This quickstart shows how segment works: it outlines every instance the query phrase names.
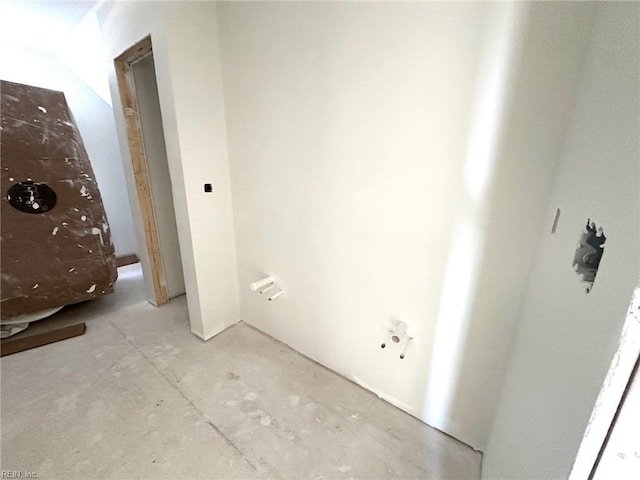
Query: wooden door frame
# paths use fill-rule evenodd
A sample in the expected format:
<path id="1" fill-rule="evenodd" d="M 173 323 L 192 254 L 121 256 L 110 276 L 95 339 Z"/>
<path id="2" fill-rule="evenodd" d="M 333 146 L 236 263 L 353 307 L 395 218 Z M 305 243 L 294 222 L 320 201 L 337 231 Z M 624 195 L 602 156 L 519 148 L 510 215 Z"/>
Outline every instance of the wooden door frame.
<path id="1" fill-rule="evenodd" d="M 155 304 L 159 306 L 169 301 L 166 283 L 166 279 L 161 256 L 157 225 L 154 213 L 152 197 L 141 127 L 132 68 L 134 62 L 152 53 L 152 46 L 151 37 L 147 36 L 125 51 L 114 59 L 118 87 L 125 120 L 127 136 L 133 169 L 133 173 L 142 220 L 146 246 L 153 283 L 155 299 Z"/>

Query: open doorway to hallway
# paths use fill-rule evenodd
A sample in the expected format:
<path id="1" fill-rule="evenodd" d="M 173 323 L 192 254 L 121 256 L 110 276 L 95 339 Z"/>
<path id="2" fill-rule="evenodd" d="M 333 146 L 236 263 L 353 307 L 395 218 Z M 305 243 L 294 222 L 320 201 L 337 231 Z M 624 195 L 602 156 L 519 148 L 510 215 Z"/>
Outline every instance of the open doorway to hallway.
<path id="1" fill-rule="evenodd" d="M 148 299 L 156 305 L 162 305 L 174 297 L 185 293 L 185 288 L 172 193 L 171 178 L 168 165 L 160 105 L 157 86 L 151 39 L 148 36 L 124 52 L 114 60 L 121 100 L 126 121 L 127 135 L 133 168 L 133 175 L 139 206 L 148 260 L 143 259 L 143 268 L 146 274 L 151 276 L 153 284 L 153 298 Z"/>

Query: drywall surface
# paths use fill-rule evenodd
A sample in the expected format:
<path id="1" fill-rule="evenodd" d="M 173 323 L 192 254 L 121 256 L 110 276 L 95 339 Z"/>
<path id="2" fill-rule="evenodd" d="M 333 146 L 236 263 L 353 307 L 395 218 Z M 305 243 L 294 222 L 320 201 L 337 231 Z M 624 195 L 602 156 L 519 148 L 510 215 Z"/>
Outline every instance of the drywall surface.
<path id="1" fill-rule="evenodd" d="M 590 5 L 453 3 L 223 3 L 219 5 L 225 100 L 237 244 L 241 310 L 245 320 L 375 392 L 396 405 L 477 448 L 484 447 L 548 197 L 583 60 L 590 23 Z M 396 319 L 409 323 L 414 339 L 404 360 L 399 359 L 402 345 L 379 348 Z M 249 290 L 248 283 L 272 273 L 287 292 L 272 302 Z"/>
<path id="2" fill-rule="evenodd" d="M 638 278 L 640 261 L 640 182 L 638 165 L 639 137 L 639 80 L 640 63 L 638 45 L 640 19 L 638 3 L 604 3 L 597 6 L 597 19 L 575 110 L 556 182 L 547 211 L 547 222 L 541 231 L 540 242 L 498 409 L 484 458 L 483 478 L 567 478 L 570 471 L 597 396 L 617 347 L 632 292 Z M 592 292 L 586 294 L 571 266 L 578 239 L 588 217 L 603 227 L 608 239 Z M 556 234 L 549 233 L 557 206 L 562 210 Z"/>
<path id="3" fill-rule="evenodd" d="M 153 212 L 156 224 L 162 264 L 165 278 L 168 296 L 171 298 L 185 293 L 184 280 L 172 193 L 171 182 L 166 152 L 160 107 L 156 81 L 153 54 L 150 54 L 132 64 L 132 69 L 139 115 L 152 200 Z"/>
<path id="4" fill-rule="evenodd" d="M 64 92 L 68 103 L 79 129 L 100 189 L 112 236 L 117 255 L 127 255 L 138 251 L 129 201 L 126 194 L 124 175 L 111 107 L 84 81 L 64 64 L 54 55 L 6 43 L 2 43 L 0 47 L 2 59 L 0 63 L 0 78 L 7 80 Z"/>
<path id="5" fill-rule="evenodd" d="M 202 338 L 209 338 L 237 320 L 239 316 L 234 236 L 229 177 L 225 139 L 225 128 L 215 3 L 209 2 L 115 2 L 104 4 L 97 13 L 105 47 L 118 134 L 126 171 L 130 198 L 137 203 L 122 109 L 112 60 L 147 35 L 151 35 L 159 96 L 180 248 L 192 331 Z M 213 183 L 214 193 L 203 193 L 204 182 Z M 148 269 L 148 262 L 142 253 L 143 268 Z M 140 217 L 137 204 L 133 215 Z M 151 282 L 146 282 L 147 292 Z"/>

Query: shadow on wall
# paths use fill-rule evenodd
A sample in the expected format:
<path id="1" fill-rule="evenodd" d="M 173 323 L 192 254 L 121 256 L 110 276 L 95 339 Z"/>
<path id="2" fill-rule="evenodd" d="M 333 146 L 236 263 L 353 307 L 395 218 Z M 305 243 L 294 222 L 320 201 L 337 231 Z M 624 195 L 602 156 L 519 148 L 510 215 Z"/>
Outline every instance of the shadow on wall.
<path id="1" fill-rule="evenodd" d="M 495 163 L 498 156 L 506 113 L 509 108 L 510 84 L 512 80 L 515 60 L 521 42 L 520 33 L 524 13 L 520 5 L 510 4 L 503 18 L 494 18 L 495 27 L 484 53 L 480 76 L 477 80 L 477 91 L 466 153 L 462 199 L 453 227 L 452 244 L 447 257 L 429 372 L 425 393 L 424 411 L 427 418 L 448 431 L 446 424 L 453 403 L 456 397 L 456 389 L 461 373 L 466 340 L 469 333 L 472 310 L 483 268 L 482 261 L 489 230 L 486 225 L 489 212 L 489 190 L 494 184 Z"/>
<path id="2" fill-rule="evenodd" d="M 571 101 L 575 96 L 585 55 L 591 19 L 591 6 L 511 5 L 493 31 L 493 37 L 485 54 L 484 75 L 479 84 L 466 158 L 465 200 L 459 209 L 446 268 L 428 379 L 425 388 L 424 414 L 428 421 L 449 432 L 456 432 L 463 425 L 471 423 L 477 409 L 491 413 L 495 411 L 503 375 L 507 365 L 511 341 L 496 341 L 496 336 L 509 339 L 513 337 L 541 233 L 547 233 L 543 217 L 570 120 Z M 474 448 L 485 448 L 493 414 L 487 416 L 485 432 L 470 439 Z M 484 348 L 469 349 L 472 341 L 484 343 Z M 500 374 L 481 374 L 501 368 Z"/>

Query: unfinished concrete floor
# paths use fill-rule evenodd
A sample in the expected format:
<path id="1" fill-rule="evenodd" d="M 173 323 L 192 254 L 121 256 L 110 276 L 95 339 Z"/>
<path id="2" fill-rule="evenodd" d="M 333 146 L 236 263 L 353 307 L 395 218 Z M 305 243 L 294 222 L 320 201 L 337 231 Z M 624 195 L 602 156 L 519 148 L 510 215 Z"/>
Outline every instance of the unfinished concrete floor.
<path id="1" fill-rule="evenodd" d="M 121 267 L 115 295 L 63 309 L 54 321 L 63 324 L 86 321 L 86 335 L 2 358 L 1 363 L 1 469 L 36 473 L 39 479 L 148 478 L 357 478 L 376 479 L 387 478 L 468 479 L 479 478 L 481 456 L 468 447 L 395 408 L 347 380 L 241 322 L 206 343 L 190 333 L 184 296 L 159 309 L 144 301 L 140 266 Z"/>

